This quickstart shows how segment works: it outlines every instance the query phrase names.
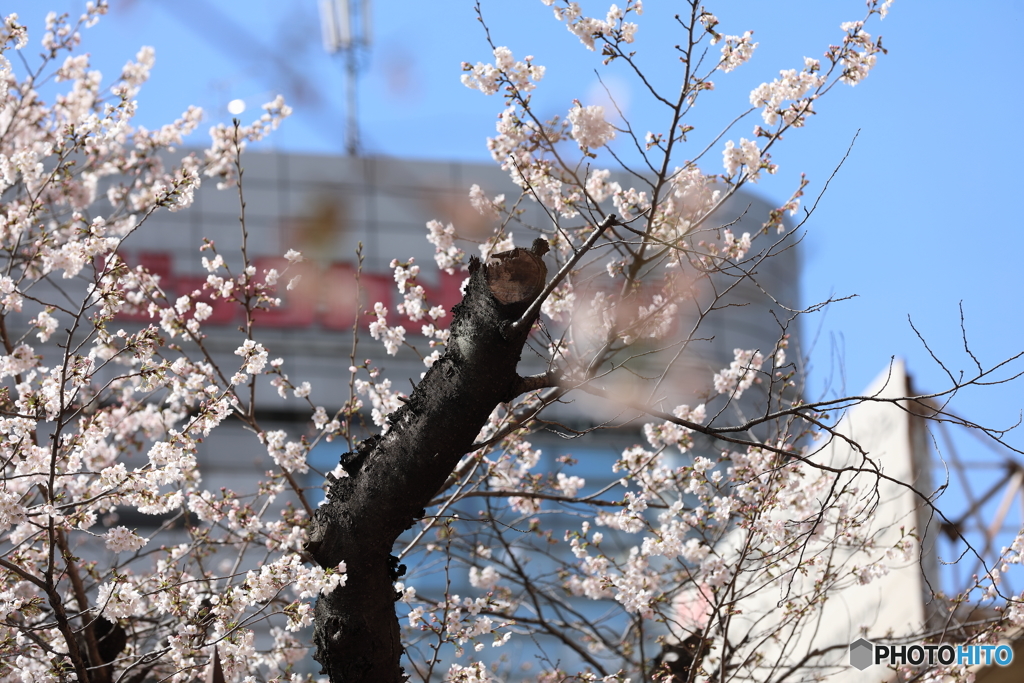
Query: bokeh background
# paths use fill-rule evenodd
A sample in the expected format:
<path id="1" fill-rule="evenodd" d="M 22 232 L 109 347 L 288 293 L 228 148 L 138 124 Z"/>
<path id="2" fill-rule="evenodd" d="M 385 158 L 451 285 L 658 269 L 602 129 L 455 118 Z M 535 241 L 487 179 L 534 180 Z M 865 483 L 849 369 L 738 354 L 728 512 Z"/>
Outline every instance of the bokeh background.
<path id="1" fill-rule="evenodd" d="M 866 30 L 883 36 L 888 50 L 868 79 L 854 88 L 838 86 L 816 105 L 817 113 L 803 129 L 792 131 L 773 153 L 779 174 L 762 179 L 756 191 L 781 205 L 807 174 L 806 207 L 812 203 L 850 150 L 806 226 L 801 277 L 804 303 L 854 296 L 804 320 L 804 349 L 810 356 L 808 398 L 860 392 L 895 356 L 904 357 L 919 392 L 942 391 L 954 377 L 977 372 L 961 335 L 961 307 L 970 350 L 986 369 L 1024 350 L 1019 298 L 1024 278 L 1019 262 L 1022 140 L 1022 77 L 1018 65 L 1024 3 L 994 0 L 975 3 L 897 0 L 883 23 L 874 16 Z M 346 153 L 346 58 L 324 50 L 317 0 L 110 0 L 111 13 L 83 37 L 94 66 L 112 79 L 143 44 L 156 48 L 156 67 L 139 96 L 138 124 L 152 128 L 171 121 L 193 103 L 204 108 L 209 125 L 230 119 L 229 102 L 246 122 L 280 92 L 296 112 L 262 148 L 336 155 Z M 485 144 L 503 101 L 463 87 L 460 63 L 491 60 L 484 30 L 470 0 L 373 2 L 366 41 L 356 52 L 360 154 L 400 158 L 489 161 Z M 840 23 L 865 17 L 862 0 L 732 0 L 707 7 L 720 18 L 719 31 L 735 35 L 751 29 L 759 45 L 752 61 L 731 74 L 719 74 L 691 114 L 691 146 L 678 161 L 694 157 L 748 106 L 748 91 L 841 40 Z M 600 55 L 587 50 L 539 0 L 481 0 L 480 10 L 495 44 L 509 46 L 518 59 L 530 53 L 548 71 L 533 100 L 542 116 L 565 115 L 575 98 L 586 104 L 608 104 L 609 93 L 639 132 L 665 130 L 659 108 L 621 64 L 603 68 Z M 684 38 L 672 15 L 686 4 L 649 0 L 636 38 L 637 60 L 656 87 L 675 93 L 681 69 L 673 47 Z M 1010 427 L 1020 419 L 1024 393 L 1020 383 L 962 392 L 950 406 L 966 418 L 995 427 Z M 81 13 L 85 3 L 78 0 L 18 0 L 0 2 L 2 13 L 18 12 L 33 36 L 25 58 L 37 50 L 46 11 Z M 722 140 L 748 137 L 759 118 L 756 112 L 734 125 Z M 699 161 L 707 173 L 721 172 L 721 141 Z M 584 2 L 584 13 L 604 17 L 608 4 Z M 994 381 L 1024 370 L 1020 361 L 995 372 Z M 967 438 L 961 447 L 968 456 L 986 449 Z M 205 124 L 188 143 L 200 146 L 207 140 Z M 1010 433 L 1006 440 L 1024 450 L 1022 434 Z M 636 153 L 620 148 L 626 160 L 636 161 Z M 717 61 L 718 47 L 710 47 L 707 59 Z"/>

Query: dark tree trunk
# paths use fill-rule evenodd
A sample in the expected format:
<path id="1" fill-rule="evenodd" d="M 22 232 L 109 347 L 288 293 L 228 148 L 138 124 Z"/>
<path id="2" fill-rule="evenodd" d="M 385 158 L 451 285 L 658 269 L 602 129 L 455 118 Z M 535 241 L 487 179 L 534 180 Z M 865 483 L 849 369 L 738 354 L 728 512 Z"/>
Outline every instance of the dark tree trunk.
<path id="1" fill-rule="evenodd" d="M 332 683 L 398 683 L 406 679 L 400 661 L 403 651 L 392 583 L 398 578 L 397 561 L 391 554 L 396 538 L 424 514 L 424 509 L 471 445 L 497 403 L 511 401 L 526 387 L 516 370 L 533 319 L 513 326 L 545 287 L 546 269 L 540 257 L 548 250 L 545 241 L 536 239 L 532 250 L 518 249 L 493 256 L 484 266 L 475 258 L 470 263 L 471 276 L 464 299 L 455 308 L 446 352 L 430 369 L 404 405 L 389 417 L 390 427 L 386 433 L 369 438 L 341 459 L 348 477 L 330 481 L 327 503 L 316 511 L 307 548 L 321 566 L 330 567 L 346 561 L 348 584 L 319 599 L 314 613 L 316 656 Z"/>

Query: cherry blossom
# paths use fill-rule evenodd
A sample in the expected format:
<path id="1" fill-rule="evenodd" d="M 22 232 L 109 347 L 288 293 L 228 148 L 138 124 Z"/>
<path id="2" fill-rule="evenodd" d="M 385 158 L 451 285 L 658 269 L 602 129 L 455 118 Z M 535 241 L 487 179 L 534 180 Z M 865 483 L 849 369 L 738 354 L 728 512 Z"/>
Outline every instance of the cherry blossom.
<path id="1" fill-rule="evenodd" d="M 578 105 L 569 111 L 567 118 L 572 126 L 571 135 L 577 142 L 581 149 L 602 147 L 614 138 L 616 134 L 615 128 L 604 119 L 604 106 L 594 105 L 585 107 Z"/>
<path id="2" fill-rule="evenodd" d="M 741 36 L 724 36 L 723 40 L 724 44 L 721 50 L 721 56 L 720 67 L 723 72 L 729 73 L 751 59 L 758 43 L 749 41 L 754 32 L 748 31 Z M 718 41 L 713 39 L 712 44 Z"/>
<path id="3" fill-rule="evenodd" d="M 835 83 L 860 84 L 885 50 L 865 29 L 891 5 L 871 0 L 864 20 L 842 24 L 843 43 L 753 89 L 753 138 L 692 127 L 688 108 L 716 94 L 707 74 L 725 77 L 750 59 L 759 45 L 695 3 L 681 16 L 680 55 L 695 65 L 710 43 L 721 46 L 701 73 L 667 94 L 651 79 L 650 92 L 671 116 L 637 130 L 625 111 L 612 126 L 603 107 L 575 102 L 564 116 L 541 117 L 531 100 L 547 72 L 531 58 L 491 44 L 492 63 L 462 64 L 461 81 L 472 90 L 503 96 L 487 149 L 516 185 L 498 196 L 473 183 L 466 189 L 471 205 L 489 224 L 483 235 L 456 220 L 425 224 L 435 263 L 390 259 L 399 298 L 373 304 L 369 331 L 380 352 L 436 367 L 450 338 L 446 309 L 429 297 L 433 267 L 454 275 L 477 252 L 482 261 L 539 237 L 552 286 L 523 357 L 536 366 L 525 390 L 496 406 L 453 472 L 394 550 L 409 574 L 390 578 L 413 672 L 422 679 L 635 681 L 664 644 L 696 635 L 708 643 L 702 666 L 758 680 L 757 658 L 729 634 L 729 624 L 746 617 L 766 621 L 752 638 L 797 643 L 833 590 L 875 582 L 918 559 L 922 543 L 911 531 L 893 540 L 869 528 L 884 472 L 870 470 L 870 452 L 857 468 L 876 477 L 868 486 L 847 468 L 828 466 L 822 443 L 839 440 L 834 414 L 852 404 L 801 404 L 798 355 L 787 338 L 798 313 L 772 306 L 781 328 L 775 340 L 697 367 L 683 351 L 712 343 L 704 321 L 737 308 L 724 295 L 738 282 L 760 284 L 764 261 L 792 245 L 791 224 L 807 182 L 748 229 L 729 208 L 741 187 L 776 169 L 767 152 L 805 124 Z M 205 280 L 184 292 L 122 256 L 155 213 L 188 210 L 203 179 L 245 192 L 240 154 L 283 122 L 291 109 L 277 97 L 250 124 L 212 124 L 209 148 L 200 154 L 176 153 L 205 116 L 192 106 L 175 121 L 151 131 L 134 124 L 136 97 L 161 62 L 145 47 L 108 83 L 78 44 L 107 8 L 101 1 L 77 18 L 47 17 L 38 81 L 25 72 L 29 31 L 14 14 L 0 27 L 0 103 L 9 134 L 0 138 L 0 237 L 9 261 L 0 278 L 5 347 L 0 351 L 4 485 L 0 490 L 0 530 L 5 546 L 0 606 L 9 616 L 2 661 L 16 663 L 23 677 L 48 681 L 54 667 L 85 672 L 88 625 L 99 616 L 125 630 L 129 644 L 118 662 L 147 662 L 151 678 L 185 682 L 213 670 L 213 644 L 227 680 L 266 681 L 291 676 L 305 654 L 316 598 L 362 587 L 345 562 L 325 568 L 305 562 L 324 468 L 331 483 L 354 474 L 310 456 L 320 444 L 388 434 L 409 382 L 357 353 L 366 341 L 357 335 L 336 377 L 303 381 L 259 325 L 259 312 L 280 305 L 278 287 L 298 288 L 303 254 L 289 249 L 277 268 L 262 268 L 238 245 L 196 244 L 194 268 Z M 643 74 L 642 3 L 630 0 L 590 18 L 575 1 L 544 0 L 560 23 L 601 60 Z M 228 420 L 241 424 L 264 473 L 253 491 L 205 482 L 202 442 Z M 1001 607 L 1008 623 L 1024 624 L 1024 595 L 1006 595 L 1006 572 L 1022 560 L 1023 535 L 977 578 L 976 594 Z M 569 646 L 574 660 L 541 661 L 526 675 L 479 651 L 545 640 Z M 246 320 L 224 351 L 212 351 L 205 332 L 225 306 Z M 264 393 L 301 416 L 291 426 L 266 422 Z M 171 519 L 178 529 L 132 530 L 127 511 Z M 761 610 L 750 598 L 782 584 L 792 598 Z M 587 393 L 614 417 L 564 409 Z M 721 176 L 698 146 L 724 139 Z M 624 142 L 636 147 L 646 163 L 633 167 L 615 154 Z M 565 448 L 541 451 L 551 432 L 565 438 Z M 685 366 L 688 396 L 680 399 L 677 366 Z M 387 309 L 416 323 L 408 331 Z M 535 201 L 539 221 L 521 209 Z M 603 431 L 624 423 L 635 431 Z"/>

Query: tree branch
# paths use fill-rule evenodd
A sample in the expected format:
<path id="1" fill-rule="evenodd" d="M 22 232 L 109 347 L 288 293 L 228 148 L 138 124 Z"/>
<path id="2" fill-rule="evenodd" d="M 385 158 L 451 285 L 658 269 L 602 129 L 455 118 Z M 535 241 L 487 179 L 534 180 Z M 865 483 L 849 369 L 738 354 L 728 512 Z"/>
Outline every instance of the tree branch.
<path id="1" fill-rule="evenodd" d="M 532 325 L 544 302 L 551 293 L 571 271 L 578 262 L 594 245 L 608 227 L 617 224 L 621 224 L 615 214 L 608 214 L 595 228 L 595 230 L 587 240 L 563 266 L 517 321 L 509 326 L 509 334 L 514 336 L 525 326 Z"/>

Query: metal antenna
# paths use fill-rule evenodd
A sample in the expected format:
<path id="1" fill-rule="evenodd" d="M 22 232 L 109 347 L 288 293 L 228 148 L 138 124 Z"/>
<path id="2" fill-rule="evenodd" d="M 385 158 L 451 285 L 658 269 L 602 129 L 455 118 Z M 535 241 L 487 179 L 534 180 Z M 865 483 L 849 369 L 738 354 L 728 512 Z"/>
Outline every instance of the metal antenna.
<path id="1" fill-rule="evenodd" d="M 371 40 L 371 23 L 370 0 L 320 0 L 320 13 L 324 48 L 330 55 L 343 54 L 346 84 L 346 153 L 350 156 L 357 156 L 360 151 L 357 88 L 359 71 L 367 59 Z"/>
<path id="2" fill-rule="evenodd" d="M 950 474 L 951 509 L 946 510 L 948 520 L 939 525 L 941 542 L 939 548 L 946 561 L 959 557 L 966 550 L 961 533 L 978 553 L 978 557 L 965 556 L 963 567 L 953 563 L 945 588 L 952 594 L 969 591 L 986 568 L 999 570 L 1002 591 L 1010 593 L 1020 590 L 1020 571 L 1001 572 L 1001 547 L 1008 546 L 1024 525 L 1024 466 L 1010 449 L 994 443 L 971 429 L 955 430 L 976 438 L 984 448 L 968 448 L 966 453 L 957 447 L 949 424 L 938 422 L 938 433 L 945 447 L 944 464 Z M 1021 506 L 1019 519 L 1010 511 L 1016 501 Z M 939 507 L 944 507 L 940 498 Z"/>

